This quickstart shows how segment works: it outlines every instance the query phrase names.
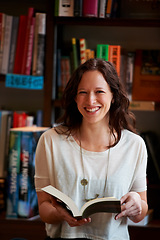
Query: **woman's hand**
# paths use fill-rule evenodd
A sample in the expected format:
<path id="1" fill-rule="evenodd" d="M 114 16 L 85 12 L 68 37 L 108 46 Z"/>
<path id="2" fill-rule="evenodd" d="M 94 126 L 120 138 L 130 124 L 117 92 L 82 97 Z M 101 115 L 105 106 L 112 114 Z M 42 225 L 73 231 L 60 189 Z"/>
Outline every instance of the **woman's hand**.
<path id="1" fill-rule="evenodd" d="M 53 197 L 51 197 L 51 202 L 52 204 L 56 209 L 59 215 L 59 217 L 63 220 L 61 221 L 65 221 L 71 226 L 69 227 L 81 226 L 87 223 L 91 222 L 91 218 L 75 219 L 77 218 L 72 217 L 72 216 L 69 210 L 65 209 L 67 208 L 65 207 L 58 201 Z"/>
<path id="2" fill-rule="evenodd" d="M 122 217 L 129 217 L 132 221 L 137 222 L 141 221 L 145 216 L 147 212 L 148 208 L 146 197 L 146 192 L 138 193 L 134 192 L 130 192 L 126 194 L 121 198 L 121 213 L 118 214 L 115 218 L 116 220 Z"/>

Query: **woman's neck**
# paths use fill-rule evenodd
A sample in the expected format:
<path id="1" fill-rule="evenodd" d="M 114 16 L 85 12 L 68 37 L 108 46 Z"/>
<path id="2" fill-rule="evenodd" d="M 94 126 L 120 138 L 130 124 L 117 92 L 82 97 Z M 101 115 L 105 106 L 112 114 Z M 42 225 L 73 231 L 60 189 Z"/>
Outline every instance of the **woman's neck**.
<path id="1" fill-rule="evenodd" d="M 113 135 L 112 135 L 108 125 L 106 123 L 104 126 L 100 125 L 84 124 L 82 122 L 82 124 L 79 130 L 78 136 L 78 140 L 83 148 L 87 150 L 92 151 L 99 152 L 107 150 L 109 145 L 111 145 L 113 142 Z"/>

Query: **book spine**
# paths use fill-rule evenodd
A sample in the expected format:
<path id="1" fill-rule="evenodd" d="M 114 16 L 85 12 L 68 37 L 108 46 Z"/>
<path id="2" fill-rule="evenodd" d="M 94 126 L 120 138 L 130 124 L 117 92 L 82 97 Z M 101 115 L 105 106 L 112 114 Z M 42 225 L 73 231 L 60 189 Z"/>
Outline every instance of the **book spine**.
<path id="1" fill-rule="evenodd" d="M 19 24 L 17 40 L 16 48 L 15 59 L 13 73 L 17 74 L 21 74 L 22 64 L 23 55 L 24 51 L 25 34 L 26 33 L 27 17 L 25 15 L 21 15 L 19 20 Z"/>
<path id="2" fill-rule="evenodd" d="M 154 111 L 155 109 L 155 102 L 151 101 L 131 101 L 130 104 L 129 108 L 131 109 L 129 110 L 135 110 L 150 111 Z"/>
<path id="3" fill-rule="evenodd" d="M 0 110 L 1 115 L 0 113 L 0 177 L 4 177 L 6 176 L 5 172 L 6 174 L 6 151 L 7 135 L 8 119 L 9 111 L 3 110 L 1 112 Z"/>
<path id="4" fill-rule="evenodd" d="M 84 1 L 83 2 L 83 16 L 88 17 L 97 17 L 98 15 L 98 0 L 86 0 Z"/>
<path id="5" fill-rule="evenodd" d="M 83 0 L 75 0 L 74 3 L 74 16 L 77 17 L 81 17 L 82 16 L 83 4 Z"/>
<path id="6" fill-rule="evenodd" d="M 22 132 L 21 135 L 21 145 L 20 164 L 19 185 L 19 189 L 18 208 L 18 216 L 21 217 L 28 217 L 29 215 L 29 184 L 30 186 L 29 179 L 29 167 L 31 163 L 32 152 L 31 135 L 33 133 L 27 132 Z"/>
<path id="7" fill-rule="evenodd" d="M 118 75 L 120 78 L 120 67 L 121 51 L 121 46 L 119 45 L 109 45 L 109 61 L 114 64 L 115 67 Z"/>
<path id="8" fill-rule="evenodd" d="M 110 60 L 109 59 L 109 45 L 107 44 L 97 44 L 97 58 L 104 59 L 106 61 Z"/>
<path id="9" fill-rule="evenodd" d="M 7 182 L 7 206 L 6 217 L 9 218 L 17 218 L 18 216 L 17 212 L 18 208 L 18 203 L 19 183 L 19 179 L 20 163 L 20 159 L 21 139 L 21 133 L 17 131 L 11 131 L 10 134 L 9 154 L 9 164 L 7 180 L 8 184 Z"/>
<path id="10" fill-rule="evenodd" d="M 46 14 L 44 13 L 40 13 L 39 16 L 38 25 L 37 48 L 37 53 L 36 70 L 36 75 L 40 76 L 44 74 L 44 66 L 45 50 L 45 45 L 46 29 Z"/>
<path id="11" fill-rule="evenodd" d="M 107 1 L 106 12 L 106 17 L 109 18 L 110 18 L 111 14 L 112 6 L 113 0 L 109 0 Z"/>
<path id="12" fill-rule="evenodd" d="M 9 52 L 10 48 L 11 38 L 12 26 L 13 16 L 7 15 L 6 18 L 5 29 L 4 42 L 4 46 L 2 60 L 1 73 L 3 74 L 7 74 L 8 70 L 9 56 Z"/>
<path id="13" fill-rule="evenodd" d="M 86 60 L 86 51 L 85 53 L 86 47 L 86 40 L 83 38 L 82 38 L 78 41 L 80 41 L 80 61 L 82 65 Z"/>
<path id="14" fill-rule="evenodd" d="M 26 75 L 30 75 L 31 71 L 32 56 L 33 48 L 34 31 L 35 25 L 35 18 L 33 17 L 31 21 L 30 31 L 29 38 L 28 46 L 27 55 L 27 59 L 26 63 L 25 72 Z"/>
<path id="15" fill-rule="evenodd" d="M 126 79 L 126 89 L 128 96 L 128 97 L 131 102 L 132 98 L 132 93 L 133 79 L 134 67 L 135 53 L 129 52 L 127 58 L 127 64 Z"/>
<path id="16" fill-rule="evenodd" d="M 77 51 L 76 38 L 72 38 L 72 44 L 73 58 L 73 72 L 78 66 L 78 55 Z"/>
<path id="17" fill-rule="evenodd" d="M 59 16 L 69 16 L 73 17 L 74 15 L 74 0 L 59 0 Z"/>
<path id="18" fill-rule="evenodd" d="M 54 16 L 59 16 L 59 0 L 55 0 L 54 7 Z"/>
<path id="19" fill-rule="evenodd" d="M 100 0 L 99 3 L 99 18 L 105 18 L 105 14 L 106 4 L 107 0 Z"/>
<path id="20" fill-rule="evenodd" d="M 13 73 L 14 62 L 16 49 L 17 36 L 18 32 L 19 17 L 15 17 L 14 15 L 13 20 L 12 28 L 11 39 L 10 49 L 9 56 L 8 72 L 9 73 Z"/>
<path id="21" fill-rule="evenodd" d="M 0 72 L 1 74 L 2 62 L 3 53 L 4 45 L 4 37 L 5 33 L 4 35 L 5 31 L 5 28 L 6 14 L 2 13 L 0 13 Z"/>
<path id="22" fill-rule="evenodd" d="M 29 41 L 30 33 L 31 24 L 33 16 L 34 11 L 34 7 L 33 9 L 32 7 L 28 9 L 27 22 L 27 24 L 25 34 L 24 49 L 24 51 L 22 61 L 22 65 L 21 74 L 25 74 L 26 65 L 28 50 Z"/>

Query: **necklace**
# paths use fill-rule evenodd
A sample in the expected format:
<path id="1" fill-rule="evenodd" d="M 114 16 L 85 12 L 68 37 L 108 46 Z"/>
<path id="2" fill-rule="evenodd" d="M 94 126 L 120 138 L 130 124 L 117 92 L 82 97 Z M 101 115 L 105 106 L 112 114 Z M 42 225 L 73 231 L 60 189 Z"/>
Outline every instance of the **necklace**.
<path id="1" fill-rule="evenodd" d="M 86 187 L 89 183 L 89 182 L 85 176 L 85 171 L 83 158 L 83 154 L 82 150 L 81 141 L 79 141 L 80 143 L 80 149 L 81 161 L 83 173 L 83 177 L 81 181 L 81 185 L 83 186 L 84 192 L 84 201 L 88 202 L 87 201 L 100 197 L 99 196 L 99 194 L 95 194 L 95 197 L 93 198 L 87 199 L 86 196 Z M 110 153 L 110 149 L 109 147 L 108 154 L 108 158 L 106 170 L 106 175 L 104 187 L 104 193 L 105 195 L 106 184 L 107 186 L 108 172 L 109 167 Z M 104 195 L 103 196 L 104 198 Z"/>

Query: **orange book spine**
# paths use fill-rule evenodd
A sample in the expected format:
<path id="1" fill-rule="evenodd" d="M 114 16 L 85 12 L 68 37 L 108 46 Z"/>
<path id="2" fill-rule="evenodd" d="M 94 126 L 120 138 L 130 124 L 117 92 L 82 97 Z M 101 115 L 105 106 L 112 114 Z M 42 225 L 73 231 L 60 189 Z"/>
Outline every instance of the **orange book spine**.
<path id="1" fill-rule="evenodd" d="M 114 64 L 115 67 L 117 72 L 118 76 L 120 76 L 120 64 L 121 50 L 121 46 L 119 45 L 109 45 L 109 61 Z"/>

